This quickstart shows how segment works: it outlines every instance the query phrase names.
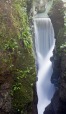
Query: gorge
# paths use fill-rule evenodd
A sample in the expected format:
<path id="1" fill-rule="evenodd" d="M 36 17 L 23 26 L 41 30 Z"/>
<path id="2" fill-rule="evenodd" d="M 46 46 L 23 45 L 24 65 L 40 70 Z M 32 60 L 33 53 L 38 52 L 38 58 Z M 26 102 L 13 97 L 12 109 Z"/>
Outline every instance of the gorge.
<path id="1" fill-rule="evenodd" d="M 64 48 L 62 49 L 60 48 L 61 46 L 66 40 L 64 40 L 64 35 L 63 28 L 65 31 L 64 21 L 63 2 L 58 0 L 57 2 L 55 1 L 52 3 L 54 4 L 52 9 L 51 10 L 49 14 L 49 17 L 43 17 L 44 13 L 41 18 L 41 15 L 35 16 L 34 22 L 35 34 L 35 43 L 37 63 L 38 72 L 37 76 L 38 78 L 38 82 L 37 80 L 36 85 L 38 100 L 37 108 L 38 110 L 38 114 L 43 114 L 44 111 L 44 114 L 65 114 L 66 112 L 64 107 L 66 107 L 65 103 L 65 86 L 66 85 L 65 82 L 66 79 L 63 76 L 65 71 L 63 70 L 63 66 L 65 70 L 66 66 L 62 64 L 64 63 L 62 62 L 65 61 L 65 56 Z M 55 30 L 55 34 L 54 36 L 54 32 Z M 55 41 L 56 38 L 56 43 Z M 61 56 L 63 56 L 64 54 L 64 57 Z M 54 30 L 53 28 L 54 26 Z M 60 49 L 60 53 L 59 51 Z M 63 91 L 62 89 L 63 87 Z"/>

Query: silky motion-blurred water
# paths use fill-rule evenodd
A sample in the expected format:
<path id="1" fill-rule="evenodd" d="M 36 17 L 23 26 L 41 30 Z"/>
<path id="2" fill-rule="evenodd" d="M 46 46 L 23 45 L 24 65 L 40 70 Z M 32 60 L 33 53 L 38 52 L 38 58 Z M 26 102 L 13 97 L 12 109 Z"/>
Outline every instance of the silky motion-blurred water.
<path id="1" fill-rule="evenodd" d="M 37 57 L 38 69 L 38 75 L 37 73 L 38 78 L 37 85 L 36 83 L 38 98 L 38 104 L 37 106 L 38 110 L 38 114 L 43 114 L 44 111 L 46 106 L 49 104 L 50 104 L 51 100 L 51 99 L 53 96 L 55 89 L 53 84 L 51 84 L 51 77 L 53 70 L 52 66 L 52 62 L 50 61 L 50 57 L 52 57 L 53 53 L 54 46 L 55 46 L 54 31 L 50 18 L 35 18 L 34 20 L 35 36 L 35 44 Z"/>

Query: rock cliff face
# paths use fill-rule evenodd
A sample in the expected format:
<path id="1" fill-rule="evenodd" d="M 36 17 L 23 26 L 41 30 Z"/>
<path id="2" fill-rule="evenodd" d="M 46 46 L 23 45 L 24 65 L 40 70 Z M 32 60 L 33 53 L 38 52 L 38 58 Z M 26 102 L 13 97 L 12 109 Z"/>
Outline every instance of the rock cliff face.
<path id="1" fill-rule="evenodd" d="M 65 52 L 66 48 L 64 48 L 63 50 L 62 48 L 61 57 L 61 71 L 60 84 L 59 91 L 59 95 L 63 102 L 66 102 L 66 50 Z"/>
<path id="2" fill-rule="evenodd" d="M 52 60 L 51 60 L 53 64 L 53 73 L 51 78 L 51 82 L 55 85 L 56 88 L 59 88 L 59 83 L 61 72 L 61 58 L 58 54 L 54 48 L 53 55 Z"/>
<path id="3" fill-rule="evenodd" d="M 34 3 L 33 8 L 33 12 L 34 14 L 39 13 L 41 13 L 45 11 L 45 7 L 47 3 L 49 0 L 35 0 Z"/>
<path id="4" fill-rule="evenodd" d="M 6 114 L 10 112 L 11 110 L 11 96 L 9 95 L 10 93 L 10 85 L 7 83 L 5 83 L 1 85 L 0 92 L 0 114 Z"/>
<path id="5" fill-rule="evenodd" d="M 65 65 L 66 61 L 66 53 L 64 52 L 65 48 L 61 51 L 61 56 L 56 55 L 56 53 L 55 54 L 53 60 L 53 69 L 54 71 L 51 78 L 51 82 L 55 85 L 56 89 L 56 91 L 51 101 L 51 104 L 46 107 L 44 114 L 66 114 L 66 63 Z M 56 59 L 55 57 L 56 56 Z"/>
<path id="6" fill-rule="evenodd" d="M 52 97 L 51 103 L 45 110 L 44 114 L 66 114 L 66 103 L 61 100 L 59 96 L 59 91 L 55 91 L 57 92 L 55 93 L 53 99 Z"/>
<path id="7" fill-rule="evenodd" d="M 12 101 L 10 93 L 11 93 L 11 87 L 12 81 L 12 77 L 10 73 L 5 74 L 7 73 L 4 74 L 6 75 L 1 75 L 0 73 L 0 114 L 7 114 L 11 113 L 12 106 L 12 102 L 10 101 Z"/>
<path id="8" fill-rule="evenodd" d="M 61 0 L 55 1 L 57 0 L 54 0 L 53 8 L 51 10 L 49 14 L 53 24 L 55 32 L 56 44 L 56 46 L 54 50 L 54 55 L 51 60 L 52 60 L 53 64 L 53 73 L 51 78 L 51 82 L 55 85 L 56 89 L 56 91 L 51 101 L 51 104 L 46 107 L 44 114 L 66 114 L 66 47 L 64 46 L 65 38 L 66 40 L 64 30 L 65 29 L 64 22 L 64 11 L 63 2 Z M 63 47 L 62 45 L 63 43 Z"/>
<path id="9" fill-rule="evenodd" d="M 55 37 L 57 41 L 58 35 L 60 31 L 64 26 L 64 9 L 62 0 L 56 0 L 58 1 L 54 0 L 52 7 L 49 13 L 48 12 L 50 19 L 51 17 L 51 21 L 52 21 L 55 33 Z"/>
<path id="10" fill-rule="evenodd" d="M 30 12 L 31 5 L 30 0 L 29 1 L 23 0 L 0 0 L 0 114 L 9 114 L 11 113 L 11 109 L 15 110 L 14 113 L 14 114 L 19 113 L 25 114 L 28 113 L 30 114 L 32 109 L 33 93 L 33 83 L 35 79 L 35 71 L 34 60 L 32 52 L 31 36 L 29 24 L 29 20 L 27 14 L 28 13 Z M 30 5 L 30 7 L 28 10 L 28 6 Z M 30 111 L 30 112 L 28 111 L 29 109 Z"/>
<path id="11" fill-rule="evenodd" d="M 37 106 L 38 102 L 37 92 L 36 87 L 36 81 L 33 87 L 33 109 L 32 114 L 38 114 Z"/>

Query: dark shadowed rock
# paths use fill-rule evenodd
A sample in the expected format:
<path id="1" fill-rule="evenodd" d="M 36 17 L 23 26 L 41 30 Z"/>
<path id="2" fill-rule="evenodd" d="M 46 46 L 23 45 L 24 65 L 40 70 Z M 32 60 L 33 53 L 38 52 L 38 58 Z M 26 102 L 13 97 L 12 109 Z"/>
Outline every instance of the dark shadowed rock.
<path id="1" fill-rule="evenodd" d="M 54 53 L 53 58 L 53 62 L 52 60 L 53 66 L 53 72 L 51 78 L 51 82 L 56 86 L 54 87 L 59 87 L 59 83 L 61 72 L 61 57 L 57 55 L 57 54 L 54 50 L 54 52 L 53 55 Z"/>
<path id="2" fill-rule="evenodd" d="M 53 98 L 52 97 L 51 104 L 46 107 L 44 114 L 66 114 L 66 102 L 64 102 L 60 99 L 59 95 L 59 91 L 56 91 Z"/>
<path id="3" fill-rule="evenodd" d="M 7 114 L 8 113 L 9 114 L 11 110 L 12 106 L 11 107 L 11 102 L 10 89 L 10 84 L 9 83 L 5 83 L 1 85 L 0 92 L 0 114 Z"/>
<path id="4" fill-rule="evenodd" d="M 4 89 L 9 89 L 10 88 L 10 84 L 9 83 L 5 83 L 1 85 L 1 89 L 6 90 Z"/>
<path id="5" fill-rule="evenodd" d="M 38 114 L 37 106 L 38 102 L 38 99 L 36 86 L 36 81 L 33 87 L 33 113 L 31 114 Z"/>
<path id="6" fill-rule="evenodd" d="M 51 105 L 52 104 L 48 105 L 46 109 L 45 110 L 44 114 L 54 114 L 54 112 Z"/>
<path id="7" fill-rule="evenodd" d="M 66 102 L 66 51 L 65 53 L 66 48 L 64 48 L 63 50 L 62 48 L 61 57 L 61 72 L 60 85 L 59 91 L 60 97 L 62 100 L 62 101 Z"/>

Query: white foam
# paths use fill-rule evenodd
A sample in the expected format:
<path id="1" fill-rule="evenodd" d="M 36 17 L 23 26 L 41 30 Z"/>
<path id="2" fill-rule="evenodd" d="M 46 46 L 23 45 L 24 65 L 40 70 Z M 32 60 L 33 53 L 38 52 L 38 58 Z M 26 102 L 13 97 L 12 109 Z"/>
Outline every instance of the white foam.
<path id="1" fill-rule="evenodd" d="M 37 106 L 38 110 L 38 114 L 43 114 L 44 111 L 46 106 L 51 102 L 51 99 L 54 93 L 55 89 L 53 83 L 52 85 L 50 80 L 51 80 L 52 71 L 53 73 L 52 62 L 51 63 L 50 58 L 53 54 L 52 52 L 54 48 L 55 44 L 54 33 L 54 31 L 50 18 L 37 18 L 34 20 L 35 34 L 35 44 L 37 56 L 37 61 L 39 66 L 38 75 L 37 73 L 38 79 L 38 81 L 36 85 L 37 89 L 38 99 L 38 104 Z"/>

